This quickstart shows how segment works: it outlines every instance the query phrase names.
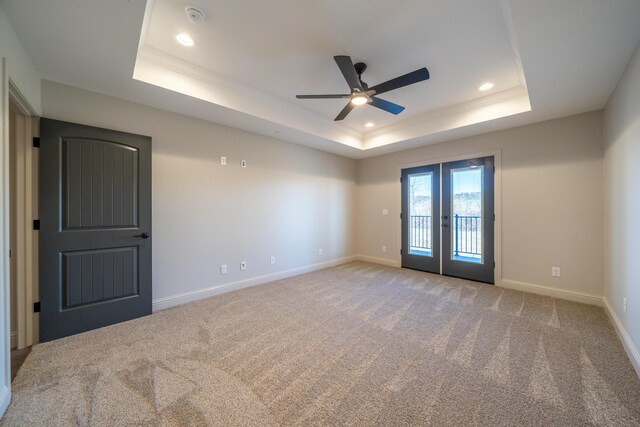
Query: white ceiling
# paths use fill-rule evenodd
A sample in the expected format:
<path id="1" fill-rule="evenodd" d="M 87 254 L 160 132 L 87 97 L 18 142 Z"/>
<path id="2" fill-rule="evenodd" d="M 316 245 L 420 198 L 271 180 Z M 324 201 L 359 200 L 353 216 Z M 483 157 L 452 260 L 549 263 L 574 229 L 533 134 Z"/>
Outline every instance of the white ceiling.
<path id="1" fill-rule="evenodd" d="M 260 1 L 234 0 L 121 0 L 99 1 L 69 0 L 0 0 L 22 43 L 43 78 L 352 157 L 359 158 L 513 126 L 603 108 L 640 38 L 640 0 L 407 0 L 391 2 L 379 0 L 320 1 L 280 0 Z M 369 64 L 363 78 L 370 86 L 424 66 L 432 72 L 430 80 L 380 96 L 407 108 L 397 117 L 368 106 L 358 108 L 340 124 L 332 120 L 345 104 L 343 100 L 295 100 L 296 93 L 342 93 L 349 91 L 332 57 L 342 53 Z M 183 11 L 186 5 L 201 7 L 209 17 L 204 24 L 191 24 Z M 189 32 L 197 43 L 190 49 L 175 43 L 176 33 Z M 487 80 L 497 85 L 485 94 L 476 88 Z M 377 124 L 372 130 L 363 127 L 368 120 Z"/>
<path id="2" fill-rule="evenodd" d="M 348 88 L 332 57 L 338 54 L 353 54 L 353 60 L 367 63 L 368 67 L 362 78 L 371 86 L 425 66 L 431 71 L 431 81 L 385 94 L 381 97 L 405 106 L 406 110 L 398 117 L 374 108 L 358 108 L 340 124 L 362 132 L 368 120 L 380 127 L 441 108 L 475 99 L 487 94 L 476 90 L 485 81 L 496 81 L 492 93 L 522 85 L 515 57 L 498 0 L 411 1 L 391 2 L 384 0 L 330 0 L 310 2 L 291 0 L 244 2 L 244 7 L 236 0 L 196 0 L 192 1 L 154 0 L 145 40 L 146 45 L 232 80 L 238 81 L 319 114 L 327 121 L 331 121 L 346 104 L 345 100 L 294 100 L 295 95 L 303 93 L 349 93 Z M 190 24 L 184 11 L 187 5 L 199 6 L 209 18 L 202 24 Z M 196 43 L 190 49 L 176 43 L 175 36 L 183 32 L 191 34 Z"/>

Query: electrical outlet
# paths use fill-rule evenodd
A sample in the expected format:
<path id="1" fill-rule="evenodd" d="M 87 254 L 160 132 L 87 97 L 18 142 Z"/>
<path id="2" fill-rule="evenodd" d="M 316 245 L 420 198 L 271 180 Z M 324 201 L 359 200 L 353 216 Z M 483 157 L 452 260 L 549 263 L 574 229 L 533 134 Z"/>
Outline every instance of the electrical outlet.
<path id="1" fill-rule="evenodd" d="M 383 208 L 382 211 L 382 215 L 389 215 L 389 210 L 387 208 Z"/>
<path id="2" fill-rule="evenodd" d="M 247 265 L 246 261 L 241 261 L 240 265 L 240 269 L 241 271 L 245 271 L 247 269 Z"/>
<path id="3" fill-rule="evenodd" d="M 271 256 L 270 259 L 270 264 L 272 265 L 276 264 L 276 258 L 275 256 Z"/>
<path id="4" fill-rule="evenodd" d="M 247 161 L 245 160 L 241 160 L 241 166 L 242 168 L 246 168 L 247 166 Z"/>
<path id="5" fill-rule="evenodd" d="M 220 273 L 222 274 L 226 274 L 227 272 L 227 266 L 228 265 L 224 264 L 220 266 Z"/>
<path id="6" fill-rule="evenodd" d="M 382 247 L 382 252 L 387 252 L 387 248 L 384 244 Z"/>
<path id="7" fill-rule="evenodd" d="M 225 156 L 221 156 L 220 160 L 220 164 L 222 165 L 226 165 L 227 163 L 227 158 Z"/>
<path id="8" fill-rule="evenodd" d="M 552 267 L 552 273 L 551 271 L 552 277 L 557 277 L 557 278 L 561 277 L 561 271 L 560 267 Z"/>
<path id="9" fill-rule="evenodd" d="M 626 313 L 627 311 L 627 298 L 625 297 L 623 297 L 623 312 Z"/>
<path id="10" fill-rule="evenodd" d="M 324 249 L 320 248 L 318 250 L 318 255 L 323 255 L 323 250 Z"/>

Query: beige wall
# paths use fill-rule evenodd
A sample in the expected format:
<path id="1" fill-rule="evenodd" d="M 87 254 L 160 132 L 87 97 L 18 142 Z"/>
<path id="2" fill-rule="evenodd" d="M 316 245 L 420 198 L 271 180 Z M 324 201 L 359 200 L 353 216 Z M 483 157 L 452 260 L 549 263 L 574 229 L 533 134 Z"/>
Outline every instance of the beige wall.
<path id="1" fill-rule="evenodd" d="M 9 20 L 0 5 L 0 59 L 4 56 L 7 60 L 7 65 L 8 77 L 13 85 L 17 88 L 21 95 L 33 110 L 37 113 L 41 113 L 41 80 L 39 75 L 22 46 Z"/>
<path id="2" fill-rule="evenodd" d="M 46 117 L 152 136 L 153 198 L 153 296 L 154 300 L 224 284 L 355 255 L 354 223 L 356 186 L 355 181 L 356 166 L 353 160 L 235 129 L 123 101 L 43 80 L 43 110 Z M 219 266 L 226 263 L 230 273 L 221 276 Z M 241 272 L 238 265 L 244 260 L 248 263 L 248 271 Z M 220 156 L 227 156 L 228 166 L 220 166 Z M 249 163 L 246 169 L 239 167 L 242 158 Z M 270 256 L 276 256 L 277 265 L 270 265 Z M 318 248 L 323 248 L 323 256 L 318 254 Z"/>
<path id="3" fill-rule="evenodd" d="M 603 254 L 602 139 L 601 112 L 593 112 L 391 154 L 360 161 L 358 165 L 358 199 L 357 246 L 359 254 L 400 263 L 399 212 L 400 189 L 399 172 L 402 165 L 421 163 L 428 164 L 430 160 L 451 157 L 463 158 L 470 153 L 497 150 L 501 152 L 502 191 L 500 195 L 502 206 L 502 279 L 598 295 L 603 293 Z M 562 270 L 562 278 L 551 278 L 551 266 L 559 266 Z M 384 217 L 381 213 L 382 208 L 389 208 L 390 214 Z M 383 245 L 388 246 L 385 254 L 381 249 Z"/>
<path id="4" fill-rule="evenodd" d="M 605 110 L 604 131 L 604 183 L 605 205 L 604 230 L 605 238 L 605 297 L 629 335 L 635 347 L 636 368 L 640 374 L 640 361 L 638 353 L 640 346 L 640 157 L 640 46 L 636 51 Z M 627 297 L 627 312 L 623 310 L 623 297 Z"/>

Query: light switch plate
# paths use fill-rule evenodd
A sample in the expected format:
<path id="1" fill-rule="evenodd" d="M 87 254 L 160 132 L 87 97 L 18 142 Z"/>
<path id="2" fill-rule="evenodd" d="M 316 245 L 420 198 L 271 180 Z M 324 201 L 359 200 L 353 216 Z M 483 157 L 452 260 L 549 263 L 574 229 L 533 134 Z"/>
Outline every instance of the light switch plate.
<path id="1" fill-rule="evenodd" d="M 382 209 L 382 215 L 387 215 L 389 214 L 389 210 L 387 208 L 383 208 L 385 209 Z"/>
<path id="2" fill-rule="evenodd" d="M 222 165 L 226 165 L 227 163 L 227 158 L 225 156 L 221 156 L 220 160 L 220 164 Z"/>

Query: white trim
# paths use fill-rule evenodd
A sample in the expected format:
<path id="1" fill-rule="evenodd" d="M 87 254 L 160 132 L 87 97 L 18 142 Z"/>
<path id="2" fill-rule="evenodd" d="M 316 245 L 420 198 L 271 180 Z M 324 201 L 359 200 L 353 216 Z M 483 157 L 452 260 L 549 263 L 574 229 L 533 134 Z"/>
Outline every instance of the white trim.
<path id="1" fill-rule="evenodd" d="M 13 78 L 9 78 L 9 95 L 10 99 L 21 111 L 21 112 L 27 116 L 38 116 L 37 110 L 36 110 L 16 84 L 14 83 Z"/>
<path id="2" fill-rule="evenodd" d="M 541 295 L 549 296 L 572 301 L 592 305 L 603 306 L 603 296 L 576 291 L 555 288 L 547 286 L 506 279 L 500 281 L 496 281 L 496 286 L 519 291 Z"/>
<path id="3" fill-rule="evenodd" d="M 37 195 L 37 180 L 34 175 L 34 170 L 38 170 L 34 161 L 35 152 L 32 147 L 32 142 L 36 118 L 31 116 L 16 104 L 17 111 L 13 114 L 13 122 L 8 126 L 14 126 L 14 140 L 9 142 L 15 148 L 15 157 L 10 161 L 15 181 L 10 191 L 15 191 L 15 239 L 11 264 L 14 273 L 13 277 L 17 300 L 16 309 L 17 348 L 12 342 L 12 348 L 22 349 L 33 345 L 33 291 L 37 285 L 37 266 L 35 262 L 37 246 L 33 244 L 37 234 L 29 225 L 37 217 L 34 207 L 35 196 Z M 16 97 L 10 84 L 10 99 L 15 102 Z"/>
<path id="4" fill-rule="evenodd" d="M 1 386 L 0 391 L 0 416 L 2 416 L 8 407 L 10 402 L 11 396 L 11 392 L 9 388 L 5 386 Z"/>
<path id="5" fill-rule="evenodd" d="M 638 376 L 640 377 L 640 353 L 633 342 L 616 313 L 605 296 L 603 297 L 604 307 L 624 348 L 627 353 L 632 364 Z"/>
<path id="6" fill-rule="evenodd" d="M 263 275 L 239 281 L 222 284 L 211 287 L 153 300 L 153 312 L 169 308 L 178 305 L 206 298 L 241 289 L 266 283 L 294 276 L 335 266 L 354 261 L 358 258 L 353 255 L 324 262 Z"/>
<path id="7" fill-rule="evenodd" d="M 8 254 L 9 244 L 9 162 L 8 156 L 9 142 L 9 84 L 6 58 L 2 58 L 0 65 L 0 185 L 1 189 L 0 194 L 0 397 L 0 417 L 8 405 L 10 397 L 11 380 L 10 365 L 10 280 L 9 271 L 10 267 Z"/>
<path id="8" fill-rule="evenodd" d="M 360 261 L 368 262 L 388 266 L 393 267 L 400 268 L 400 263 L 396 260 L 387 259 L 358 254 L 356 257 L 357 260 Z"/>

